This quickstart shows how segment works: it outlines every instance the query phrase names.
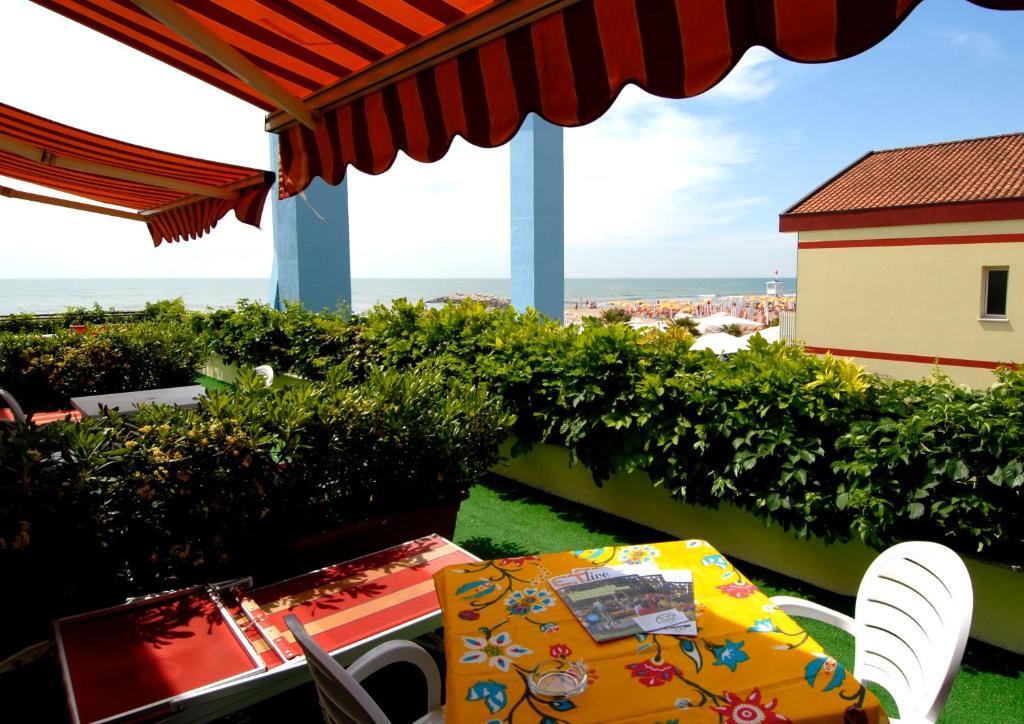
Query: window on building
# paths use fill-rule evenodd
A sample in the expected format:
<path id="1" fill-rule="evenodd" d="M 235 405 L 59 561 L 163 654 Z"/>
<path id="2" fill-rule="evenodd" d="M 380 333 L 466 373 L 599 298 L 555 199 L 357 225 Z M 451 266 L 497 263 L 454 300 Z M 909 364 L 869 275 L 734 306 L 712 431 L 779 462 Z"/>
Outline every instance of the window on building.
<path id="1" fill-rule="evenodd" d="M 1008 267 L 991 267 L 983 269 L 983 303 L 982 316 L 988 318 L 995 318 L 1006 319 L 1007 313 Z"/>

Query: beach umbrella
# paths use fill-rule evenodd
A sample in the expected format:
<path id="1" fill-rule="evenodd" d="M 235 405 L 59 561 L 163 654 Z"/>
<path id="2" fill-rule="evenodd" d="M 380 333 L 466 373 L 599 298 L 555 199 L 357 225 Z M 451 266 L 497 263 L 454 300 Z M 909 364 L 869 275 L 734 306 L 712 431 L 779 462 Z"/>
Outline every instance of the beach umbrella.
<path id="1" fill-rule="evenodd" d="M 709 350 L 718 354 L 731 354 L 747 348 L 749 344 L 749 339 L 745 337 L 736 337 L 727 333 L 720 333 L 704 334 L 696 340 L 690 349 L 694 351 Z"/>
<path id="2" fill-rule="evenodd" d="M 735 324 L 745 327 L 757 327 L 761 325 L 757 322 L 730 314 L 724 313 L 717 313 L 699 319 L 699 324 L 698 329 L 702 334 L 719 331 L 725 326 Z"/>
<path id="3" fill-rule="evenodd" d="M 755 335 L 760 336 L 768 342 L 772 344 L 781 340 L 781 329 L 778 325 L 774 327 L 768 327 L 742 336 L 741 339 L 747 340 L 749 344 L 749 339 Z"/>
<path id="4" fill-rule="evenodd" d="M 666 327 L 666 323 L 662 321 L 646 319 L 633 319 L 628 322 L 628 326 L 636 330 L 647 328 L 656 328 L 663 331 Z"/>

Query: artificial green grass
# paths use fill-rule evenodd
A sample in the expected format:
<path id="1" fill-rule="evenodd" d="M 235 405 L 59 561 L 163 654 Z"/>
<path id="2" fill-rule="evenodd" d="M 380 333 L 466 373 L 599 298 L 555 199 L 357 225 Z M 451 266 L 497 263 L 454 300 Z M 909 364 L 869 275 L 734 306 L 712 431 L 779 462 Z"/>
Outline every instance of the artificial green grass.
<path id="1" fill-rule="evenodd" d="M 201 384 L 208 390 L 226 390 L 234 388 L 231 384 L 209 376 L 203 375 L 197 375 L 194 381 L 197 384 Z"/>
<path id="2" fill-rule="evenodd" d="M 483 558 L 554 552 L 615 545 L 663 541 L 671 536 L 498 478 L 491 478 L 484 484 L 475 486 L 461 508 L 455 535 L 456 542 Z M 1024 722 L 1024 657 L 972 640 L 968 644 L 963 663 L 940 722 Z M 733 560 L 734 564 L 768 596 L 789 595 L 810 599 L 852 616 L 855 599 L 841 596 L 742 561 Z M 819 622 L 801 619 L 810 635 L 849 670 L 853 668 L 853 644 L 851 636 Z M 897 713 L 891 698 L 881 689 L 870 686 L 891 716 Z"/>

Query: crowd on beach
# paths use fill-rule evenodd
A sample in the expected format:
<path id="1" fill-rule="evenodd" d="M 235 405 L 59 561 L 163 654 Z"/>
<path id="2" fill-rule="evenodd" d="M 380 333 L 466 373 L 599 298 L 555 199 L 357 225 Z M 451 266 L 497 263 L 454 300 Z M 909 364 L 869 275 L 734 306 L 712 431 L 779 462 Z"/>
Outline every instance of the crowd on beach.
<path id="1" fill-rule="evenodd" d="M 780 311 L 796 310 L 796 296 L 752 295 L 719 297 L 708 295 L 696 298 L 686 299 L 659 299 L 653 302 L 645 300 L 628 300 L 612 301 L 602 304 L 589 300 L 583 300 L 566 306 L 566 323 L 572 323 L 586 316 L 598 316 L 605 309 L 611 308 L 624 310 L 636 321 L 649 320 L 653 322 L 664 321 L 683 316 L 699 319 L 716 315 L 726 315 L 746 320 L 761 326 L 768 326 L 778 317 Z"/>

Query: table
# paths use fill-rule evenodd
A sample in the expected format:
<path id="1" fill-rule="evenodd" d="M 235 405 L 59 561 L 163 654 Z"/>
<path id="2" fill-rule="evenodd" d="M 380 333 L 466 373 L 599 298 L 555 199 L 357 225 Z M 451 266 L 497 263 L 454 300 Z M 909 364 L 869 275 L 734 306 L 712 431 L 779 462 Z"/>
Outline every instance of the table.
<path id="1" fill-rule="evenodd" d="M 538 556 L 519 556 L 447 567 L 434 575 L 444 618 L 447 662 L 447 721 L 515 724 L 605 722 L 648 724 L 676 722 L 888 722 L 879 702 L 796 623 L 778 609 L 715 548 L 701 539 L 656 544 L 601 548 Z M 696 639 L 645 633 L 600 644 L 590 637 L 547 582 L 549 578 L 590 566 L 626 565 L 652 561 L 662 569 L 692 569 L 699 633 Z M 584 661 L 591 681 L 583 694 L 570 700 L 550 702 L 533 696 L 524 676 L 539 661 L 553 657 Z"/>
<path id="2" fill-rule="evenodd" d="M 134 415 L 140 403 L 174 405 L 187 409 L 195 409 L 198 405 L 198 398 L 205 394 L 205 388 L 201 385 L 184 386 L 76 397 L 70 399 L 71 405 L 85 417 L 97 417 L 102 415 L 102 408 L 110 408 L 122 416 Z"/>
<path id="3" fill-rule="evenodd" d="M 479 559 L 438 535 L 431 535 L 252 590 L 250 578 L 193 587 L 55 621 L 57 645 L 73 721 L 151 721 L 173 715 L 174 722 L 210 722 L 309 681 L 309 671 L 301 651 L 284 622 L 285 615 L 296 614 L 320 646 L 345 665 L 380 643 L 393 639 L 409 639 L 436 629 L 442 621 L 431 575 L 448 565 L 473 563 Z"/>

